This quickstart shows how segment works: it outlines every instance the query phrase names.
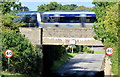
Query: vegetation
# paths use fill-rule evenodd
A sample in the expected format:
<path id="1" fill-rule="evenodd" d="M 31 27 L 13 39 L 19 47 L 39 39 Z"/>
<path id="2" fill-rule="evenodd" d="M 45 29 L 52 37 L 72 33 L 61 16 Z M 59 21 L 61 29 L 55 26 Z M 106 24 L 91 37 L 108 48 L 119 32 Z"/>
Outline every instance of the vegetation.
<path id="1" fill-rule="evenodd" d="M 97 24 L 93 26 L 94 30 L 94 31 L 96 34 L 97 35 L 93 37 L 96 39 L 102 41 L 103 45 L 104 43 L 105 48 L 109 46 L 113 47 L 116 52 L 111 56 L 110 56 L 112 63 L 112 70 L 114 74 L 118 74 L 118 62 L 117 64 L 118 60 L 117 60 L 118 58 L 119 57 L 114 54 L 118 54 L 118 50 L 117 50 L 119 46 L 118 45 L 118 32 L 119 26 L 118 22 L 119 24 L 118 15 L 118 2 L 117 4 L 114 2 L 98 2 L 100 3 L 96 2 L 94 2 L 92 3 L 96 5 L 95 6 L 93 10 L 95 11 L 97 20 L 98 20 Z"/>
<path id="2" fill-rule="evenodd" d="M 25 6 L 24 7 L 23 6 L 21 10 L 22 12 L 24 8 L 24 11 L 29 11 L 29 8 Z"/>
<path id="3" fill-rule="evenodd" d="M 80 6 L 74 9 L 75 10 L 91 10 L 93 9 L 88 7 L 82 6 Z"/>
<path id="4" fill-rule="evenodd" d="M 110 56 L 112 64 L 112 72 L 116 75 L 118 75 L 118 65 L 119 67 L 118 62 L 118 51 L 114 52 L 115 53 L 111 56 Z"/>
<path id="5" fill-rule="evenodd" d="M 75 50 L 74 50 L 74 53 L 69 52 L 65 53 L 67 51 L 65 50 L 68 47 L 64 45 L 60 46 L 60 49 L 59 46 L 54 47 L 57 49 L 58 48 L 58 50 L 57 50 L 59 52 L 59 51 L 62 52 L 63 52 L 58 54 L 56 53 L 57 56 L 57 59 L 54 57 L 55 58 L 53 62 L 51 69 L 52 71 L 56 71 L 61 65 L 67 62 L 67 61 L 69 61 L 71 58 L 73 58 L 75 55 L 79 54 L 81 52 L 80 50 L 79 51 L 77 51 L 77 48 L 79 47 L 80 48 L 81 46 L 74 46 Z M 71 49 L 71 48 L 70 49 Z M 55 52 L 56 52 L 56 51 Z"/>
<path id="6" fill-rule="evenodd" d="M 40 11 L 48 11 L 61 10 L 90 10 L 92 9 L 84 6 L 79 6 L 79 7 L 75 4 L 69 4 L 71 5 L 66 4 L 68 5 L 63 5 L 59 4 L 56 2 L 50 2 L 50 4 L 43 4 L 39 6 L 38 6 L 37 10 Z"/>
<path id="7" fill-rule="evenodd" d="M 94 54 L 105 54 L 105 51 L 94 51 Z"/>
<path id="8" fill-rule="evenodd" d="M 53 67 L 51 68 L 53 71 L 58 70 L 58 69 L 61 65 L 65 63 L 75 56 L 75 55 L 79 53 L 67 53 L 67 55 L 63 54 L 65 55 L 61 56 L 61 58 L 55 61 L 54 60 Z"/>
<path id="9" fill-rule="evenodd" d="M 11 49 L 14 53 L 13 57 L 11 58 L 10 59 L 10 73 L 17 73 L 30 75 L 35 74 L 39 74 L 40 70 L 41 69 L 37 69 L 42 67 L 40 67 L 41 63 L 42 53 L 40 49 L 36 47 L 32 44 L 30 43 L 28 39 L 24 38 L 26 37 L 22 35 L 21 34 L 19 31 L 19 27 L 23 25 L 25 23 L 20 23 L 20 21 L 19 21 L 15 23 L 13 20 L 13 19 L 18 17 L 14 16 L 14 13 L 20 10 L 22 6 L 21 7 L 21 3 L 17 4 L 16 2 L 5 2 L 3 3 L 2 4 L 4 8 L 2 10 L 3 15 L 2 16 L 3 20 L 2 18 L 2 28 L 1 26 L 2 30 L 1 36 L 2 44 L 2 63 L 3 71 L 7 71 L 7 67 L 8 67 L 7 63 L 7 59 L 4 54 L 5 50 L 7 49 Z"/>
<path id="10" fill-rule="evenodd" d="M 41 11 L 47 11 L 60 10 L 73 10 L 78 6 L 74 4 L 68 5 L 63 5 L 59 4 L 56 2 L 50 2 L 50 4 L 43 4 L 37 7 L 39 8 L 36 10 Z"/>
<path id="11" fill-rule="evenodd" d="M 89 50 L 91 49 L 87 46 L 85 45 L 84 44 L 83 49 L 84 54 L 91 53 L 93 54 L 95 52 L 93 50 Z"/>
<path id="12" fill-rule="evenodd" d="M 3 2 L 5 3 L 0 3 L 2 6 L 2 13 L 4 14 L 12 12 L 14 13 L 21 10 L 22 9 L 21 2 L 16 2 L 18 3 L 14 2 Z"/>
<path id="13" fill-rule="evenodd" d="M 13 20 L 19 16 L 15 16 L 15 12 L 16 13 L 22 9 L 21 3 L 19 1 L 18 3 L 14 2 L 3 2 L 5 3 L 1 3 L 2 7 L 3 7 L 2 10 L 2 15 L 3 13 L 2 18 L 2 24 L 3 26 L 2 27 L 6 28 L 4 27 L 9 28 L 12 30 L 16 30 L 16 32 L 19 31 L 19 27 L 21 27 L 21 26 L 26 24 L 24 23 L 19 23 L 22 21 L 19 21 L 15 23 Z"/>
<path id="14" fill-rule="evenodd" d="M 39 75 L 34 74 L 30 75 L 25 74 L 15 73 L 16 74 L 6 72 L 2 72 L 1 75 L 2 73 L 2 77 L 42 77 Z"/>
<path id="15" fill-rule="evenodd" d="M 4 30 L 4 32 L 2 32 L 2 53 L 3 57 L 2 58 L 3 66 L 3 70 L 6 70 L 7 68 L 7 59 L 4 55 L 4 51 L 7 49 L 9 49 L 13 50 L 14 54 L 12 58 L 10 59 L 11 63 L 10 64 L 10 68 L 11 72 L 16 73 L 14 72 L 21 73 L 28 73 L 26 74 L 36 73 L 37 71 L 37 67 L 40 66 L 40 60 L 42 56 L 42 55 L 39 49 L 36 49 L 35 46 L 34 46 L 30 43 L 28 39 L 27 39 L 19 33 L 14 32 L 16 31 L 11 31 L 9 28 L 8 30 Z"/>
<path id="16" fill-rule="evenodd" d="M 73 4 L 69 5 L 63 5 L 61 9 L 62 10 L 73 10 L 77 7 L 79 7 L 77 5 Z"/>
<path id="17" fill-rule="evenodd" d="M 12 12 L 8 13 L 4 14 L 6 15 L 2 15 L 2 26 L 3 24 L 2 29 L 4 29 L 1 31 L 5 31 L 4 30 L 5 29 L 11 28 L 9 29 L 14 30 L 17 32 L 19 32 L 19 27 L 21 27 L 21 26 L 26 24 L 24 23 L 20 21 L 19 21 L 15 23 L 16 22 L 12 20 L 15 18 L 17 18 L 17 16 L 14 16 Z M 21 22 L 21 23 L 20 24 L 20 22 Z"/>
<path id="18" fill-rule="evenodd" d="M 118 76 L 120 76 L 120 55 L 119 57 L 120 53 L 118 52 Z M 118 23 L 119 26 L 118 31 L 118 45 L 120 45 L 120 24 Z M 118 6 L 118 14 L 120 11 L 120 2 L 119 0 Z M 118 17 L 119 21 L 120 22 L 120 18 L 120 14 L 119 14 L 118 15 Z M 117 51 L 120 51 L 120 48 L 120 47 L 117 49 L 119 50 Z"/>

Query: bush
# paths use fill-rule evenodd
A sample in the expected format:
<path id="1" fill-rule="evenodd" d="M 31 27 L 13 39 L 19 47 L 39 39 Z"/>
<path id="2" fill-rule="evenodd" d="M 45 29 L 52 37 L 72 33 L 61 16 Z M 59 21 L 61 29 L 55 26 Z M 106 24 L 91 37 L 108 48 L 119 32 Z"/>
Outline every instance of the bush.
<path id="1" fill-rule="evenodd" d="M 6 70 L 8 65 L 7 64 L 7 59 L 4 55 L 5 50 L 7 49 L 11 49 L 13 52 L 13 56 L 14 57 L 10 58 L 10 71 L 16 73 L 26 73 L 28 74 L 40 72 L 39 71 L 38 67 L 40 66 L 40 61 L 42 57 L 42 53 L 39 48 L 37 48 L 30 43 L 28 39 L 27 39 L 22 35 L 20 33 L 16 33 L 16 31 L 12 30 L 14 31 L 7 29 L 7 30 L 5 29 L 2 33 L 2 54 L 3 70 Z"/>
<path id="2" fill-rule="evenodd" d="M 88 50 L 87 53 L 91 53 L 94 54 L 94 51 L 92 50 Z"/>
<path id="3" fill-rule="evenodd" d="M 112 72 L 116 75 L 118 75 L 118 65 L 119 67 L 118 62 L 118 51 L 116 51 L 113 53 L 114 54 L 110 56 L 112 64 Z"/>
<path id="4" fill-rule="evenodd" d="M 86 52 L 87 52 L 87 46 L 83 46 L 83 51 Z"/>

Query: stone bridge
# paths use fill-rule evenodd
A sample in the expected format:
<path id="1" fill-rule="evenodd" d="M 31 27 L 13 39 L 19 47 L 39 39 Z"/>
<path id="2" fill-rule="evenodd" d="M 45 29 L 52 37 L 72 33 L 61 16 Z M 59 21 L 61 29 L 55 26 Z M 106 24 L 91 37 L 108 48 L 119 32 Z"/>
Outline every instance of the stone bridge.
<path id="1" fill-rule="evenodd" d="M 53 27 L 51 28 L 42 28 L 44 29 L 40 28 L 20 28 L 20 32 L 26 36 L 24 37 L 27 37 L 30 41 L 32 43 L 36 45 L 42 45 L 40 44 L 47 45 L 68 45 L 72 44 L 77 45 L 81 45 L 96 46 L 103 46 L 103 43 L 102 45 L 101 41 L 96 40 L 92 37 L 96 34 L 92 31 L 94 30 L 90 28 L 65 28 Z"/>

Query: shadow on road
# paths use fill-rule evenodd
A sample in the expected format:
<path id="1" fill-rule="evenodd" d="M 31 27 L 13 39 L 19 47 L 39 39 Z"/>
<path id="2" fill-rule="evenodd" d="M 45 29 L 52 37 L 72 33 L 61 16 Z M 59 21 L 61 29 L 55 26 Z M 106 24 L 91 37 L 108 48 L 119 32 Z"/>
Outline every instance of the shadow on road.
<path id="1" fill-rule="evenodd" d="M 71 74 L 67 73 L 67 72 L 62 75 L 60 74 L 56 73 L 50 74 L 52 75 L 48 77 L 104 77 L 104 71 L 76 71 L 75 73 Z"/>

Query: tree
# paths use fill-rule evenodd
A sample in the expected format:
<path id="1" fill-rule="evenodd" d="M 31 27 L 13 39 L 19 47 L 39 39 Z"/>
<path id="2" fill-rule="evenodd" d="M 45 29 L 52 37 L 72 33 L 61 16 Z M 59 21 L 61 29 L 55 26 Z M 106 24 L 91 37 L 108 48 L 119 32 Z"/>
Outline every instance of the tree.
<path id="1" fill-rule="evenodd" d="M 69 5 L 63 5 L 62 8 L 62 10 L 72 10 L 72 7 Z"/>
<path id="2" fill-rule="evenodd" d="M 60 10 L 73 10 L 78 6 L 74 4 L 68 5 L 63 5 L 59 4 L 56 2 L 50 2 L 50 4 L 43 4 L 39 6 L 38 6 L 37 10 L 40 11 L 47 11 Z"/>
<path id="3" fill-rule="evenodd" d="M 102 41 L 103 45 L 104 43 L 105 48 L 109 46 L 113 47 L 115 52 L 114 53 L 114 54 L 110 56 L 112 64 L 112 71 L 116 76 L 118 73 L 118 63 L 120 64 L 120 62 L 118 62 L 118 56 L 117 57 L 119 45 L 118 43 L 119 41 L 118 42 L 119 34 L 118 32 L 120 24 L 119 20 L 120 21 L 118 17 L 118 2 L 117 4 L 112 2 L 113 3 L 109 2 L 102 2 L 98 3 L 96 2 L 94 3 L 95 5 L 94 10 L 96 14 L 97 20 L 98 20 L 97 24 L 93 26 L 94 30 L 94 31 L 96 34 L 96 36 L 94 38 L 99 40 Z"/>
<path id="4" fill-rule="evenodd" d="M 15 21 L 12 21 L 16 18 L 18 18 L 18 16 L 15 16 L 15 12 L 16 14 L 19 10 L 20 12 L 20 10 L 22 7 L 20 2 L 16 3 L 17 2 L 3 2 L 1 5 L 3 6 L 2 11 L 3 15 L 2 16 L 2 27 L 6 28 L 5 27 L 12 29 L 10 30 L 14 30 L 19 31 L 19 27 L 21 27 L 21 26 L 26 24 L 24 23 L 19 23 L 22 21 L 19 21 L 15 23 Z"/>
<path id="5" fill-rule="evenodd" d="M 23 6 L 21 10 L 22 12 L 24 8 L 24 11 L 29 11 L 29 8 L 25 6 L 24 7 Z"/>
<path id="6" fill-rule="evenodd" d="M 20 23 L 20 21 L 16 22 L 13 21 L 14 19 L 18 17 L 19 16 L 15 16 L 15 13 L 22 7 L 18 5 L 20 4 L 16 4 L 16 2 L 5 2 L 3 3 L 2 4 L 4 8 L 2 9 L 3 13 L 2 18 L 2 33 L 1 33 L 2 35 L 0 36 L 2 41 L 2 50 L 1 48 L 2 54 L 2 66 L 4 71 L 6 70 L 8 65 L 5 63 L 7 63 L 7 59 L 4 55 L 4 51 L 7 49 L 9 49 L 13 50 L 14 54 L 12 58 L 10 60 L 11 62 L 10 67 L 11 67 L 10 69 L 12 73 L 28 73 L 26 74 L 38 73 L 39 71 L 39 69 L 37 69 L 40 64 L 39 65 L 42 55 L 41 51 L 30 43 L 28 39 L 24 38 L 26 37 L 22 35 L 19 31 L 19 27 L 23 25 L 25 23 Z M 17 10 L 14 9 L 19 9 Z"/>
<path id="7" fill-rule="evenodd" d="M 21 2 L 18 2 L 18 5 L 17 2 L 4 2 L 0 4 L 2 4 L 2 13 L 5 14 L 7 13 L 20 11 L 21 7 L 22 9 Z"/>
<path id="8" fill-rule="evenodd" d="M 106 7 L 109 8 L 115 4 L 116 3 L 108 2 L 102 2 L 96 3 L 98 2 L 94 2 L 92 3 L 96 6 L 93 8 L 94 13 L 95 12 L 97 20 L 98 21 L 96 25 L 93 26 L 94 30 L 94 31 L 96 34 L 94 37 L 94 38 L 103 42 L 104 44 L 105 40 L 106 38 L 107 40 L 107 35 L 108 35 L 105 28 L 105 24 L 104 23 L 100 23 L 105 20 L 105 16 L 107 15 L 106 12 L 107 8 L 106 10 Z"/>
<path id="9" fill-rule="evenodd" d="M 80 6 L 74 9 L 75 10 L 91 10 L 93 9 L 88 7 L 82 6 Z"/>
<path id="10" fill-rule="evenodd" d="M 71 4 L 70 6 L 72 7 L 72 11 L 73 10 L 78 7 L 76 4 Z"/>
<path id="11" fill-rule="evenodd" d="M 107 16 L 106 14 L 104 21 L 102 21 L 98 24 L 104 24 L 104 26 L 106 34 L 105 33 L 106 38 L 104 42 L 105 47 L 111 46 L 112 47 L 113 47 L 116 52 L 113 52 L 115 53 L 111 56 L 112 66 L 112 72 L 117 75 L 118 73 L 118 55 L 117 57 L 118 53 L 118 47 L 119 49 L 118 40 L 118 33 L 119 35 L 118 30 L 120 25 L 117 24 L 120 23 L 118 17 L 118 4 L 114 4 L 116 5 L 110 7 L 110 9 L 107 5 L 106 10 L 106 12 Z"/>
<path id="12" fill-rule="evenodd" d="M 63 5 L 61 10 L 74 10 L 77 6 L 78 5 L 72 4 L 70 5 Z"/>
<path id="13" fill-rule="evenodd" d="M 45 5 L 47 4 L 43 4 L 37 7 L 39 8 L 36 10 L 41 11 L 49 11 L 56 10 L 60 10 L 62 5 L 57 3 L 58 2 L 50 2 L 50 4 Z"/>
<path id="14" fill-rule="evenodd" d="M 15 30 L 17 33 L 19 31 L 19 27 L 23 26 L 24 25 L 26 24 L 20 21 L 17 22 L 13 21 L 15 18 L 18 18 L 18 16 L 14 16 L 13 13 L 9 12 L 11 13 L 6 13 L 6 14 L 2 16 L 2 29 L 6 28 L 10 28 L 11 30 Z M 21 22 L 21 23 L 20 24 L 20 22 Z"/>
<path id="15" fill-rule="evenodd" d="M 7 59 L 4 55 L 4 53 L 6 49 L 10 49 L 13 50 L 14 54 L 12 58 L 10 60 L 11 64 L 10 62 L 10 72 L 15 73 L 24 73 L 28 74 L 39 73 L 38 68 L 40 65 L 40 61 L 42 57 L 42 52 L 30 43 L 28 39 L 27 39 L 22 35 L 20 33 L 16 33 L 16 31 L 8 29 L 4 29 L 4 31 L 2 33 L 2 61 L 3 65 L 2 63 L 3 70 L 6 70 L 8 65 L 7 64 Z"/>

